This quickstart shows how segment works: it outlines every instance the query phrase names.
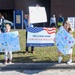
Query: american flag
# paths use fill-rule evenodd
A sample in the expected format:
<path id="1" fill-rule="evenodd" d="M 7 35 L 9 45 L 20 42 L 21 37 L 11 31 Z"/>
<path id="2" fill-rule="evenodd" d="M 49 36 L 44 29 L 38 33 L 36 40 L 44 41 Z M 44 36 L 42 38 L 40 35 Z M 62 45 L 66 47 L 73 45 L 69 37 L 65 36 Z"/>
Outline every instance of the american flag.
<path id="1" fill-rule="evenodd" d="M 35 33 L 40 32 L 43 30 L 44 30 L 49 34 L 56 33 L 56 28 L 49 28 L 43 27 L 45 28 L 41 27 L 28 27 L 27 30 L 29 32 Z"/>
<path id="2" fill-rule="evenodd" d="M 42 28 L 47 31 L 48 34 L 56 33 L 56 28 Z"/>

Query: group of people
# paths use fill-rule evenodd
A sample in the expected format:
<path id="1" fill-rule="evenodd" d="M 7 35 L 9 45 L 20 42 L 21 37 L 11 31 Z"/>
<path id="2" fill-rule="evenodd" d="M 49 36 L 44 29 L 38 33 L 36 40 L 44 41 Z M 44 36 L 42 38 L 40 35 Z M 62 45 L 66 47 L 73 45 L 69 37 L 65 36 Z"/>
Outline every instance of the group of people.
<path id="1" fill-rule="evenodd" d="M 71 23 L 68 21 L 66 21 L 63 25 L 64 19 L 60 13 L 60 16 L 58 20 L 58 27 L 63 26 L 66 31 L 73 36 L 72 34 Z M 24 22 L 26 29 L 28 28 L 26 27 L 35 27 L 33 25 L 29 23 L 29 17 L 27 13 L 26 12 Z M 67 54 L 69 54 L 69 60 L 67 62 L 68 64 L 72 63 L 72 47 L 68 52 Z M 52 19 L 51 17 L 51 19 L 50 23 L 52 27 L 56 25 L 56 19 L 54 14 Z M 62 54 L 58 49 L 58 63 L 61 63 L 62 59 L 61 53 Z M 31 47 L 31 53 L 34 53 L 34 47 Z M 23 54 L 28 53 L 28 47 L 26 45 L 26 52 L 23 52 L 25 53 Z M 26 40 L 27 40 L 27 30 L 26 31 Z M 26 41 L 26 42 L 27 42 L 27 41 Z"/>
<path id="2" fill-rule="evenodd" d="M 72 32 L 71 23 L 68 21 L 67 20 L 64 24 L 64 17 L 63 19 L 62 14 L 59 14 L 59 16 L 58 20 L 57 20 L 56 19 L 55 15 L 53 15 L 50 19 L 50 27 L 58 27 L 58 28 L 62 26 L 63 26 L 66 31 L 73 36 Z M 68 64 L 72 63 L 72 47 L 68 52 L 67 54 L 69 55 L 69 60 L 67 62 Z M 62 55 L 61 57 L 62 53 L 58 50 L 58 63 L 61 63 L 62 59 Z M 56 21 L 58 22 L 56 24 Z"/>
<path id="3" fill-rule="evenodd" d="M 58 25 L 61 26 L 62 25 L 67 32 L 72 35 L 72 31 L 70 22 L 68 21 L 66 21 L 63 25 L 64 20 L 65 19 L 61 17 L 61 16 L 60 14 L 60 19 L 58 21 Z M 0 12 L 0 27 L 1 33 L 3 33 L 10 32 L 11 28 L 11 23 L 7 23 L 3 28 L 2 26 L 4 22 L 4 18 L 1 14 Z M 29 27 L 34 27 L 34 25 L 30 24 L 29 19 L 29 15 L 27 12 L 24 16 L 24 21 L 23 21 L 25 25 L 26 29 L 26 41 L 27 43 L 27 32 L 28 34 L 27 29 Z M 7 49 L 4 53 L 4 63 L 6 64 L 9 63 L 7 62 L 12 63 L 12 51 L 7 51 Z M 56 19 L 54 14 L 52 19 L 51 17 L 50 24 L 51 26 L 55 26 L 56 24 Z M 72 63 L 72 48 L 71 48 L 68 53 L 69 55 L 69 59 L 67 63 Z M 61 53 L 62 54 L 58 49 L 58 63 L 61 63 L 62 59 Z M 24 54 L 28 53 L 28 48 L 26 43 L 26 51 L 22 54 Z M 34 48 L 32 45 L 31 49 L 31 53 L 34 53 Z M 9 57 L 8 55 L 9 53 Z M 62 19 L 61 20 L 61 18 L 62 18 Z"/>
<path id="4" fill-rule="evenodd" d="M 59 14 L 58 20 L 57 20 L 55 15 L 52 15 L 51 19 L 50 17 L 50 27 L 58 27 L 58 28 L 63 25 L 64 21 L 64 16 L 63 18 L 62 14 Z M 57 22 L 57 23 L 56 24 L 56 22 Z"/>

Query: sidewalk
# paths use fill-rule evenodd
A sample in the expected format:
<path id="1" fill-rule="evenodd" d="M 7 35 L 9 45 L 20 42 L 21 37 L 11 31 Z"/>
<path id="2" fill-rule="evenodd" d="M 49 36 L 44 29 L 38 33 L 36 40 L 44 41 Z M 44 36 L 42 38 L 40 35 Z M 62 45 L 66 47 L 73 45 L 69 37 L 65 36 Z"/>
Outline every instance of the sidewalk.
<path id="1" fill-rule="evenodd" d="M 3 70 L 39 70 L 52 69 L 75 69 L 75 63 L 73 63 L 69 65 L 65 63 L 57 64 L 59 63 L 14 63 L 5 65 L 2 63 L 0 63 L 0 71 Z"/>
<path id="2" fill-rule="evenodd" d="M 74 69 L 70 70 L 59 70 L 61 69 L 57 70 L 55 70 L 51 69 L 53 70 L 49 69 L 47 70 L 29 70 L 19 71 L 15 70 L 11 71 L 2 71 L 1 70 L 0 75 L 75 75 L 75 70 Z"/>

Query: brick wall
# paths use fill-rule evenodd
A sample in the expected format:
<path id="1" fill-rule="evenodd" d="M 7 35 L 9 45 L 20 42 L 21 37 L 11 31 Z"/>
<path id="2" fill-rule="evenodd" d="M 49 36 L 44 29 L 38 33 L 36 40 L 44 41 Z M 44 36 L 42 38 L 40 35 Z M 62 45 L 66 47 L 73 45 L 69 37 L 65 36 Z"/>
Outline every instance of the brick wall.
<path id="1" fill-rule="evenodd" d="M 65 19 L 66 20 L 68 16 L 70 17 L 74 16 L 75 18 L 75 0 L 51 0 L 51 14 L 55 14 L 57 18 L 59 14 L 62 14 Z"/>
<path id="2" fill-rule="evenodd" d="M 18 10 L 23 10 L 24 12 L 25 13 L 29 11 L 28 8 L 30 6 L 36 6 L 34 5 L 38 4 L 45 7 L 46 8 L 48 21 L 46 25 L 47 26 L 49 26 L 49 22 L 50 14 L 50 0 L 45 1 L 47 0 L 15 0 L 15 9 Z"/>
<path id="3" fill-rule="evenodd" d="M 5 10 L 6 9 L 7 10 L 12 9 L 10 10 L 17 9 L 22 10 L 25 12 L 23 13 L 28 12 L 28 6 L 36 6 L 34 5 L 39 4 L 46 7 L 48 20 L 49 23 L 49 17 L 53 14 L 55 14 L 58 19 L 58 15 L 61 14 L 62 14 L 65 19 L 66 20 L 68 16 L 70 17 L 71 16 L 75 16 L 75 0 L 0 0 L 0 10 Z M 42 4 L 42 2 L 43 2 L 43 3 Z"/>
<path id="4" fill-rule="evenodd" d="M 15 0 L 15 9 L 18 10 L 23 10 L 25 14 L 27 11 L 28 13 L 28 7 L 31 6 L 35 6 L 38 2 L 38 0 Z"/>
<path id="5" fill-rule="evenodd" d="M 0 0 L 0 10 L 3 9 L 1 10 L 6 9 L 14 9 L 15 7 L 15 0 Z"/>

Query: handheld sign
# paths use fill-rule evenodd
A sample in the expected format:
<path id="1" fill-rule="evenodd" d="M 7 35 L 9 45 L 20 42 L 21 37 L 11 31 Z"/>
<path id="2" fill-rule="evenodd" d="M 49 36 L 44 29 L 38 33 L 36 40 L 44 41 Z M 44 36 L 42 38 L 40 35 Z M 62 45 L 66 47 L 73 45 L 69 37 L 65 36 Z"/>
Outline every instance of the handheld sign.
<path id="1" fill-rule="evenodd" d="M 73 36 L 67 32 L 63 27 L 64 26 L 61 26 L 59 31 L 57 32 L 56 37 L 56 45 L 60 52 L 64 54 L 64 55 L 69 54 L 69 50 L 72 48 L 75 43 L 75 38 L 71 37 Z"/>
<path id="2" fill-rule="evenodd" d="M 0 41 L 1 39 L 0 44 L 0 52 L 11 51 L 19 51 L 20 50 L 20 46 L 19 41 L 18 32 L 16 31 L 14 32 L 10 32 L 4 33 L 0 33 Z"/>
<path id="3" fill-rule="evenodd" d="M 30 19 L 30 23 L 40 23 L 47 22 L 47 17 L 45 7 L 29 7 L 29 11 Z"/>

